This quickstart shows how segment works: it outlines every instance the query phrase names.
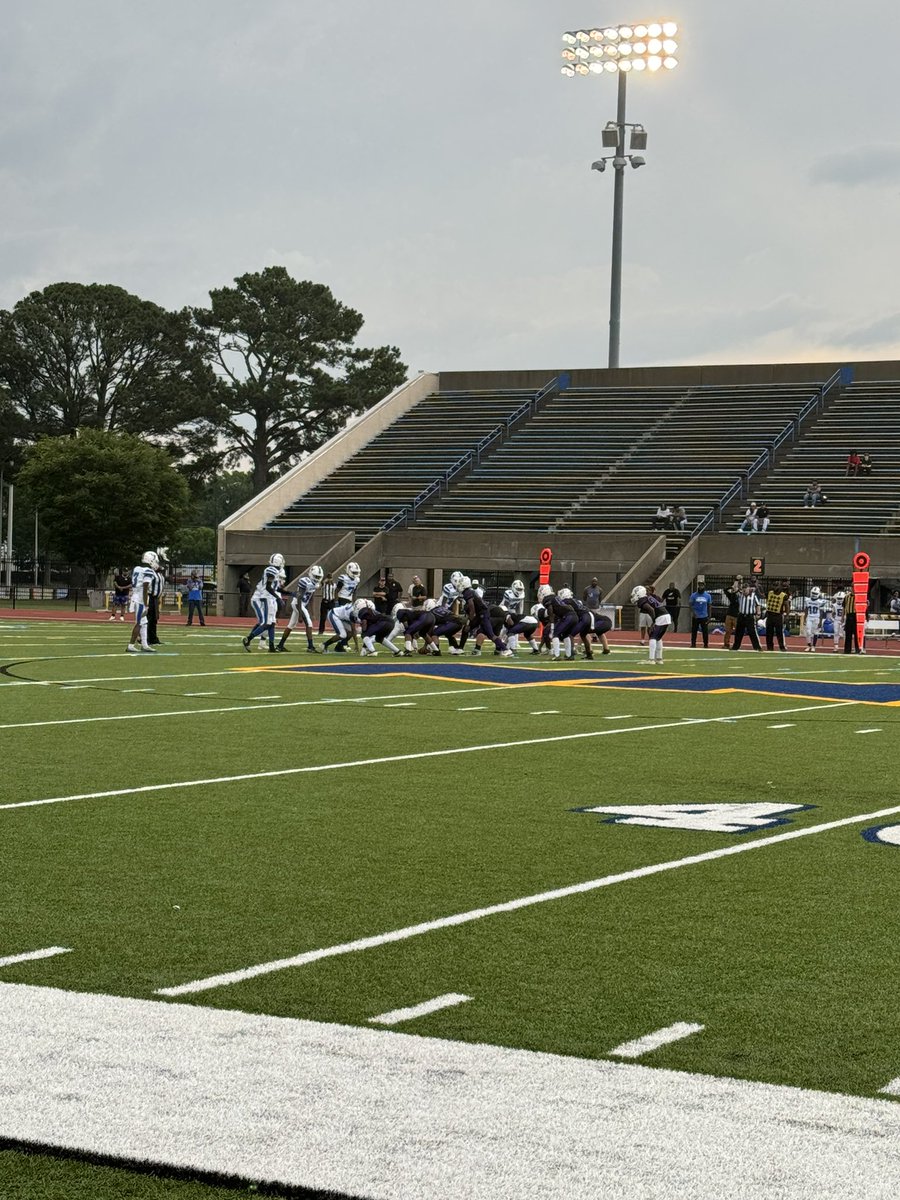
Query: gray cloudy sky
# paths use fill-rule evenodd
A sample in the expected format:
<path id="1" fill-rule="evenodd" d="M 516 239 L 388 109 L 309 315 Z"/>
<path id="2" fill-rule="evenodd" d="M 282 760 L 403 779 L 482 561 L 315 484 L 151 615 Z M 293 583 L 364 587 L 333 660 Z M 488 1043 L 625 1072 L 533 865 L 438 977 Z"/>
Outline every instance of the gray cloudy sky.
<path id="1" fill-rule="evenodd" d="M 615 113 L 615 79 L 559 75 L 562 30 L 612 22 L 671 19 L 681 24 L 678 70 L 630 79 L 628 117 L 648 127 L 647 167 L 627 176 L 622 365 L 900 357 L 900 139 L 897 92 L 900 7 L 880 1 L 673 0 L 658 7 L 565 0 L 188 0 L 5 0 L 0 64 L 0 307 L 58 279 L 113 282 L 170 307 L 205 302 L 209 288 L 273 263 L 325 284 L 366 315 L 365 342 L 397 344 L 412 369 L 599 367 L 606 362 L 612 178 L 589 170 L 600 151 L 600 128 Z"/>

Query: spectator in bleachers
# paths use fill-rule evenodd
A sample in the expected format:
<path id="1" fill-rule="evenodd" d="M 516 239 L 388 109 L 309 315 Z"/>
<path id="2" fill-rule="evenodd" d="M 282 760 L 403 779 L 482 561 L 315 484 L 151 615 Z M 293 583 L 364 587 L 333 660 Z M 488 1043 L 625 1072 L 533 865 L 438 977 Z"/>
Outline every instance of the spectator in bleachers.
<path id="1" fill-rule="evenodd" d="M 654 516 L 651 522 L 651 528 L 657 530 L 668 529 L 672 527 L 672 509 L 668 503 L 661 503 L 658 507 Z"/>
<path id="2" fill-rule="evenodd" d="M 764 502 L 757 505 L 756 520 L 756 527 L 758 531 L 765 532 L 768 530 L 770 519 L 769 507 Z"/>
<path id="3" fill-rule="evenodd" d="M 865 453 L 860 456 L 859 474 L 867 476 L 872 474 L 874 464 L 869 453 Z"/>
<path id="4" fill-rule="evenodd" d="M 846 472 L 847 476 L 856 475 L 859 473 L 861 458 L 855 449 L 849 453 L 846 462 Z"/>
<path id="5" fill-rule="evenodd" d="M 672 528 L 681 531 L 685 531 L 687 526 L 687 515 L 684 506 L 680 504 L 674 507 L 671 518 L 672 524 Z"/>
<path id="6" fill-rule="evenodd" d="M 803 507 L 813 507 L 826 502 L 827 498 L 822 491 L 821 484 L 817 481 L 812 481 L 808 487 L 803 499 Z"/>
<path id="7" fill-rule="evenodd" d="M 757 512 L 758 506 L 755 502 L 751 502 L 745 512 L 744 519 L 739 529 L 739 532 L 749 534 L 757 531 Z"/>
<path id="8" fill-rule="evenodd" d="M 894 618 L 900 620 L 900 591 L 896 590 L 892 592 L 889 604 L 889 615 Z"/>

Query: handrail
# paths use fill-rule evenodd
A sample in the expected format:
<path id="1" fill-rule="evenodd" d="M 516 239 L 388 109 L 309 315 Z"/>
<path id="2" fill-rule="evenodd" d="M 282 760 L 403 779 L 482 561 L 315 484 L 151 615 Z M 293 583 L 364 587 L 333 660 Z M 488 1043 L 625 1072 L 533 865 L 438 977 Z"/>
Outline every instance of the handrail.
<path id="1" fill-rule="evenodd" d="M 482 456 L 494 442 L 505 439 L 522 420 L 535 413 L 540 403 L 549 396 L 557 394 L 569 386 L 570 376 L 565 372 L 551 380 L 475 444 L 472 450 L 468 451 L 441 474 L 412 500 L 380 527 L 382 532 L 388 532 L 401 525 L 406 526 L 411 518 L 415 518 L 420 507 L 434 496 L 449 488 L 451 482 L 461 472 L 480 463 Z"/>

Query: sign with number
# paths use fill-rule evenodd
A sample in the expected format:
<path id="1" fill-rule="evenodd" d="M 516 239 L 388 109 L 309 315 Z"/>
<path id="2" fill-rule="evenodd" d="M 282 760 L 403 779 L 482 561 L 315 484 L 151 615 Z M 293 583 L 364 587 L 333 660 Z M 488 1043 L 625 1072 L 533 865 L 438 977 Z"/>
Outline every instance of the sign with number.
<path id="1" fill-rule="evenodd" d="M 760 576 L 765 574 L 765 557 L 755 557 L 751 559 L 750 572 L 753 575 Z"/>

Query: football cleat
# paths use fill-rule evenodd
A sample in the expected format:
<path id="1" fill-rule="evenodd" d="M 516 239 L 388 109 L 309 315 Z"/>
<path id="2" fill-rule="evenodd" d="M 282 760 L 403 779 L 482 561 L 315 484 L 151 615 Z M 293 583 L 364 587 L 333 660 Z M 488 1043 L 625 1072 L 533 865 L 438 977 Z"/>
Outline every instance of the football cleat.
<path id="1" fill-rule="evenodd" d="M 139 653 L 138 648 L 136 645 L 129 643 L 126 647 L 126 651 L 130 653 Z"/>

